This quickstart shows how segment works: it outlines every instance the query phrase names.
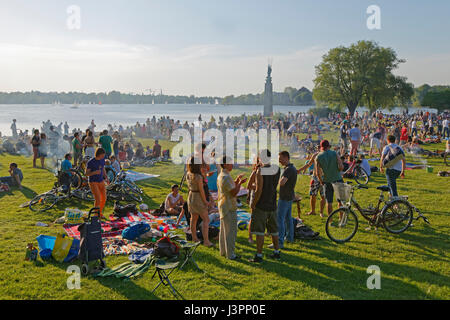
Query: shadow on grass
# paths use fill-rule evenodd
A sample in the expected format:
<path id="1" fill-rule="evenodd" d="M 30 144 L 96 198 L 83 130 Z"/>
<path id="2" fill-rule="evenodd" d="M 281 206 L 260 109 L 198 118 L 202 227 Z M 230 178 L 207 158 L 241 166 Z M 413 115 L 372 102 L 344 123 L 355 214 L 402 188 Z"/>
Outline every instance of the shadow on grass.
<path id="1" fill-rule="evenodd" d="M 94 277 L 92 274 L 87 277 L 92 280 L 96 280 L 100 284 L 108 288 L 113 290 L 122 295 L 128 299 L 133 300 L 160 300 L 156 295 L 152 294 L 149 290 L 139 286 L 131 280 L 127 279 L 118 279 L 114 277 L 104 278 L 98 277 Z M 48 264 L 66 271 L 70 265 L 80 265 L 80 261 L 76 260 L 69 263 L 59 263 L 53 260 L 47 260 L 44 265 Z M 82 282 L 83 276 L 81 280 Z"/>

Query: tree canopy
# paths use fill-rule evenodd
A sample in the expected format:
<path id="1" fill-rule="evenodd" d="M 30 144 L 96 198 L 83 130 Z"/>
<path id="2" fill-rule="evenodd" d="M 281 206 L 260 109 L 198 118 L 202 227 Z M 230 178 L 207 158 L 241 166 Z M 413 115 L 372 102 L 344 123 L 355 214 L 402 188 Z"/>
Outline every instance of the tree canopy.
<path id="1" fill-rule="evenodd" d="M 391 108 L 395 106 L 408 106 L 414 93 L 413 85 L 407 82 L 405 77 L 397 76 L 392 73 L 404 60 L 399 59 L 393 49 L 381 47 L 377 43 L 370 41 L 360 41 L 348 47 L 341 46 L 330 50 L 323 58 L 323 62 L 316 67 L 316 76 L 314 80 L 315 86 L 313 93 L 314 100 L 321 105 L 327 104 L 338 109 L 347 108 L 352 116 L 358 106 L 366 106 L 371 111 L 381 108 Z"/>
<path id="2" fill-rule="evenodd" d="M 426 106 L 437 109 L 437 110 L 441 111 L 446 110 L 450 110 L 450 89 L 439 89 L 441 90 L 436 90 L 428 91 L 424 97 L 421 103 L 422 106 Z"/>

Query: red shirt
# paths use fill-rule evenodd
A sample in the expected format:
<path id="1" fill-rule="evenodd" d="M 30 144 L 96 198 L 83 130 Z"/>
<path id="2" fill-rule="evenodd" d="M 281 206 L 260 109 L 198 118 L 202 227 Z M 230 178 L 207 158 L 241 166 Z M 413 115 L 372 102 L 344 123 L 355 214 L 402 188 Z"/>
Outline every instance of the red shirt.
<path id="1" fill-rule="evenodd" d="M 403 127 L 401 131 L 401 135 L 400 140 L 403 141 L 407 141 L 408 139 L 408 129 L 405 127 Z"/>

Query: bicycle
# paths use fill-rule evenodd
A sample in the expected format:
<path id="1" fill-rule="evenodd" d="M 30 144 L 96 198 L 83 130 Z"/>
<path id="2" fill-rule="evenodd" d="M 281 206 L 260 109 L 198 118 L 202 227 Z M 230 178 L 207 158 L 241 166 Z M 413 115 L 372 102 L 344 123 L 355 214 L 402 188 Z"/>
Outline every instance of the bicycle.
<path id="1" fill-rule="evenodd" d="M 350 176 L 354 179 L 357 184 L 366 185 L 368 184 L 369 180 L 369 176 L 367 172 L 362 168 L 360 164 L 362 162 L 359 160 L 354 160 L 349 167 L 344 173 L 344 177 L 346 176 Z"/>
<path id="2" fill-rule="evenodd" d="M 342 183 L 337 183 L 333 185 L 336 194 L 336 198 L 343 202 L 347 202 L 344 206 L 332 212 L 328 218 L 325 227 L 327 236 L 333 241 L 340 244 L 350 241 L 355 235 L 358 229 L 358 217 L 352 209 L 353 205 L 365 219 L 368 220 L 370 227 L 383 227 L 389 232 L 395 234 L 399 234 L 407 230 L 411 225 L 413 218 L 413 210 L 419 212 L 419 216 L 415 219 L 423 218 L 425 222 L 429 223 L 427 219 L 412 204 L 408 202 L 407 197 L 394 197 L 385 201 L 383 192 L 390 192 L 389 186 L 378 186 L 377 188 L 380 192 L 377 207 L 368 206 L 367 208 L 362 208 L 354 198 L 354 191 L 361 189 L 368 189 L 367 186 L 359 184 L 355 186 Z M 383 207 L 380 206 L 383 202 Z"/>
<path id="3" fill-rule="evenodd" d="M 135 183 L 130 181 L 126 179 L 126 174 L 122 170 L 117 176 L 115 180 L 107 186 L 107 195 L 108 199 L 117 200 L 142 202 L 143 200 L 141 195 L 143 192 Z"/>

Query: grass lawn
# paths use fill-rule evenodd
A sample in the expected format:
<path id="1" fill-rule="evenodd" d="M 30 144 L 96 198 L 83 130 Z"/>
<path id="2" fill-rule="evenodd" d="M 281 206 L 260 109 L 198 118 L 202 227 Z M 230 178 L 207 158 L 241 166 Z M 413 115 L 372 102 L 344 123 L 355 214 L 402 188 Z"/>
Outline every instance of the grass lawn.
<path id="1" fill-rule="evenodd" d="M 450 179 L 436 176 L 437 171 L 448 169 L 441 158 L 427 160 L 429 165 L 434 166 L 434 174 L 422 169 L 406 171 L 406 179 L 398 179 L 399 193 L 407 196 L 429 218 L 431 225 L 414 221 L 414 226 L 401 235 L 390 234 L 385 231 L 365 231 L 366 224 L 360 219 L 360 227 L 355 237 L 348 244 L 338 245 L 326 238 L 324 220 L 317 216 L 302 216 L 305 223 L 321 233 L 322 241 L 298 241 L 286 245 L 280 262 L 266 258 L 262 264 L 253 264 L 247 261 L 255 254 L 255 246 L 247 243 L 248 231 L 238 231 L 237 252 L 243 256 L 242 262 L 232 262 L 220 257 L 218 249 L 199 247 L 195 256 L 197 263 L 208 275 L 203 274 L 189 264 L 182 270 L 172 274 L 173 285 L 188 299 L 450 299 L 449 237 L 450 233 L 449 215 Z M 55 235 L 63 230 L 62 226 L 38 227 L 34 225 L 39 221 L 49 223 L 63 215 L 65 207 L 77 207 L 86 211 L 88 203 L 74 200 L 61 203 L 48 212 L 39 214 L 18 206 L 32 198 L 34 194 L 48 191 L 54 183 L 54 177 L 51 172 L 41 169 L 33 169 L 31 158 L 0 154 L 0 176 L 6 176 L 9 162 L 17 162 L 24 173 L 24 190 L 13 189 L 10 193 L 0 193 L 0 299 L 173 299 L 167 288 L 159 288 L 154 295 L 150 292 L 160 279 L 151 279 L 153 268 L 136 280 L 120 280 L 113 278 L 82 278 L 80 290 L 69 290 L 66 285 L 68 264 L 44 262 L 39 258 L 36 263 L 24 261 L 26 245 L 31 242 L 37 244 L 35 238 L 40 234 Z M 169 191 L 171 185 L 180 181 L 184 168 L 170 163 L 162 163 L 150 168 L 134 168 L 139 171 L 160 174 L 159 178 L 144 180 L 139 183 L 146 193 L 144 201 L 152 208 L 157 208 Z M 383 174 L 375 173 L 369 183 L 369 190 L 362 190 L 357 193 L 358 202 L 363 205 L 375 205 L 379 194 L 375 187 L 387 183 Z M 299 176 L 295 190 L 303 196 L 302 213 L 309 212 L 309 176 Z M 366 284 L 369 275 L 366 271 L 372 264 L 381 268 L 381 290 L 368 290 Z M 127 261 L 127 256 L 106 257 L 107 265 L 111 267 Z M 430 145 L 424 148 L 445 150 L 445 145 Z M 112 203 L 108 202 L 105 214 L 109 215 L 112 211 Z M 247 168 L 233 170 L 233 175 L 243 172 L 249 172 Z M 336 134 L 326 134 L 327 138 L 337 142 Z M 304 160 L 294 160 L 296 166 L 303 164 Z M 169 147 L 170 143 L 162 141 L 163 149 Z M 408 156 L 408 162 L 420 162 Z M 270 254 L 270 250 L 265 248 L 264 255 Z M 150 144 L 153 140 L 147 139 L 145 145 Z M 294 206 L 293 215 L 298 215 Z"/>

